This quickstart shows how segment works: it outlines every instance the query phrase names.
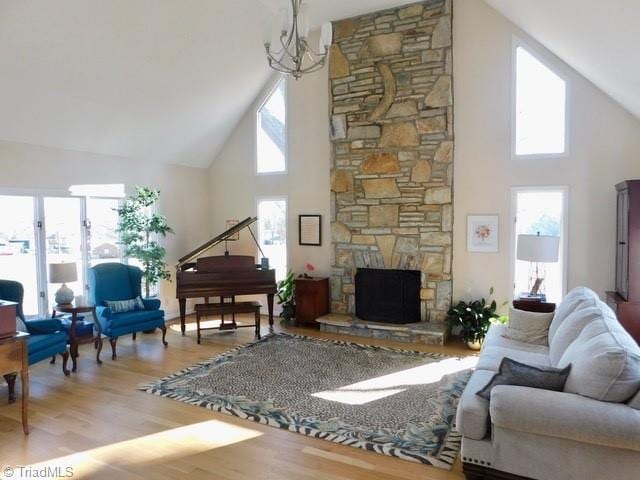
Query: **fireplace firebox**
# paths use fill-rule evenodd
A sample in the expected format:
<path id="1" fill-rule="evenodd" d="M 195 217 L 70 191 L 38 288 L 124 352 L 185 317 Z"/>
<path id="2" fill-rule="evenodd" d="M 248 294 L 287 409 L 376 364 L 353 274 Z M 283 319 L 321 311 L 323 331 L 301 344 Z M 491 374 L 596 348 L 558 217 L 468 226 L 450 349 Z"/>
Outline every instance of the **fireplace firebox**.
<path id="1" fill-rule="evenodd" d="M 362 268 L 357 270 L 355 277 L 355 299 L 356 315 L 360 320 L 401 324 L 420 322 L 420 298 L 421 272 L 412 270 L 375 269 L 367 268 Z"/>

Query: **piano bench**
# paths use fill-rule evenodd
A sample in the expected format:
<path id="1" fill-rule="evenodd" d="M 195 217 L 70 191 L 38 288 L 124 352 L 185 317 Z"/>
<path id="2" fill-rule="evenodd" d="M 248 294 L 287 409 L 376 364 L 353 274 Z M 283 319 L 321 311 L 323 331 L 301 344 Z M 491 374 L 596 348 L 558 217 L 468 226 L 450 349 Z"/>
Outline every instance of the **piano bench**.
<path id="1" fill-rule="evenodd" d="M 211 315 L 239 314 L 246 313 L 254 313 L 255 325 L 236 325 L 234 319 L 233 328 L 254 327 L 257 339 L 261 338 L 260 331 L 260 314 L 261 304 L 258 302 L 237 302 L 233 303 L 214 303 L 196 304 L 195 309 L 197 325 L 197 343 L 201 344 L 201 331 L 210 330 L 224 330 L 222 323 L 219 327 L 201 328 L 200 321 L 202 316 Z"/>

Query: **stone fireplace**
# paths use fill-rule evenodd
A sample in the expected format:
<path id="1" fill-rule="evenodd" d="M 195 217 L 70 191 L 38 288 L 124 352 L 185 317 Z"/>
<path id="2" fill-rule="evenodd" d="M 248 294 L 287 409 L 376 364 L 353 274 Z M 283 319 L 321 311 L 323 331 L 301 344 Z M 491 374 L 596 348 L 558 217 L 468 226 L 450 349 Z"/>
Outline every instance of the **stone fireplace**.
<path id="1" fill-rule="evenodd" d="M 332 163 L 331 179 L 333 268 L 332 273 L 332 314 L 355 316 L 355 273 L 361 268 L 412 270 L 420 271 L 420 321 L 440 328 L 451 302 L 453 135 L 452 51 L 452 23 L 451 0 L 431 0 L 340 21 L 334 24 L 334 43 L 331 48 L 329 66 Z"/>

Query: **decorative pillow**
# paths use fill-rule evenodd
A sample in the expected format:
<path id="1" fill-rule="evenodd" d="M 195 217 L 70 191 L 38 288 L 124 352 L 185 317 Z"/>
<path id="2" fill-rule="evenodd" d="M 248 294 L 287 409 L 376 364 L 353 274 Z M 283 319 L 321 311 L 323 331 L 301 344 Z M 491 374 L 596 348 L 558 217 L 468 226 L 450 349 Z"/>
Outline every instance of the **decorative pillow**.
<path id="1" fill-rule="evenodd" d="M 522 342 L 539 345 L 547 345 L 548 339 L 548 332 L 550 324 L 553 318 L 553 313 L 546 313 L 532 312 L 510 308 L 508 325 L 503 334 L 503 337 Z"/>
<path id="2" fill-rule="evenodd" d="M 563 369 L 545 368 L 530 366 L 505 357 L 502 361 L 498 371 L 484 388 L 477 392 L 478 396 L 490 400 L 491 390 L 498 385 L 510 385 L 521 386 L 556 391 L 562 391 L 569 375 L 571 368 L 571 364 Z"/>
<path id="3" fill-rule="evenodd" d="M 112 301 L 106 300 L 105 305 L 111 309 L 112 313 L 126 313 L 124 312 L 143 310 L 145 309 L 145 305 L 140 296 L 133 299 Z"/>
<path id="4" fill-rule="evenodd" d="M 18 316 L 16 318 L 16 329 L 19 333 L 20 332 L 28 333 L 28 329 L 24 321 Z"/>

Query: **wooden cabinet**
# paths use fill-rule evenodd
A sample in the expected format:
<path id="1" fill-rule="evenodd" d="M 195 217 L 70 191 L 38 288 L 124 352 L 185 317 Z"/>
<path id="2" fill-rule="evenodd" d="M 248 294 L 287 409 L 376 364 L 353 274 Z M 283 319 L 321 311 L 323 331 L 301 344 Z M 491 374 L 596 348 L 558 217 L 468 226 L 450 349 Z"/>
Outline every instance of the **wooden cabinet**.
<path id="1" fill-rule="evenodd" d="M 329 313 L 329 303 L 330 299 L 329 290 L 329 278 L 297 278 L 295 282 L 296 322 L 300 325 L 318 327 L 316 320 L 317 318 Z"/>
<path id="2" fill-rule="evenodd" d="M 629 180 L 616 185 L 617 195 L 616 265 L 615 284 L 615 292 L 607 292 L 607 302 L 616 312 L 621 323 L 639 343 L 640 341 L 640 180 Z"/>

